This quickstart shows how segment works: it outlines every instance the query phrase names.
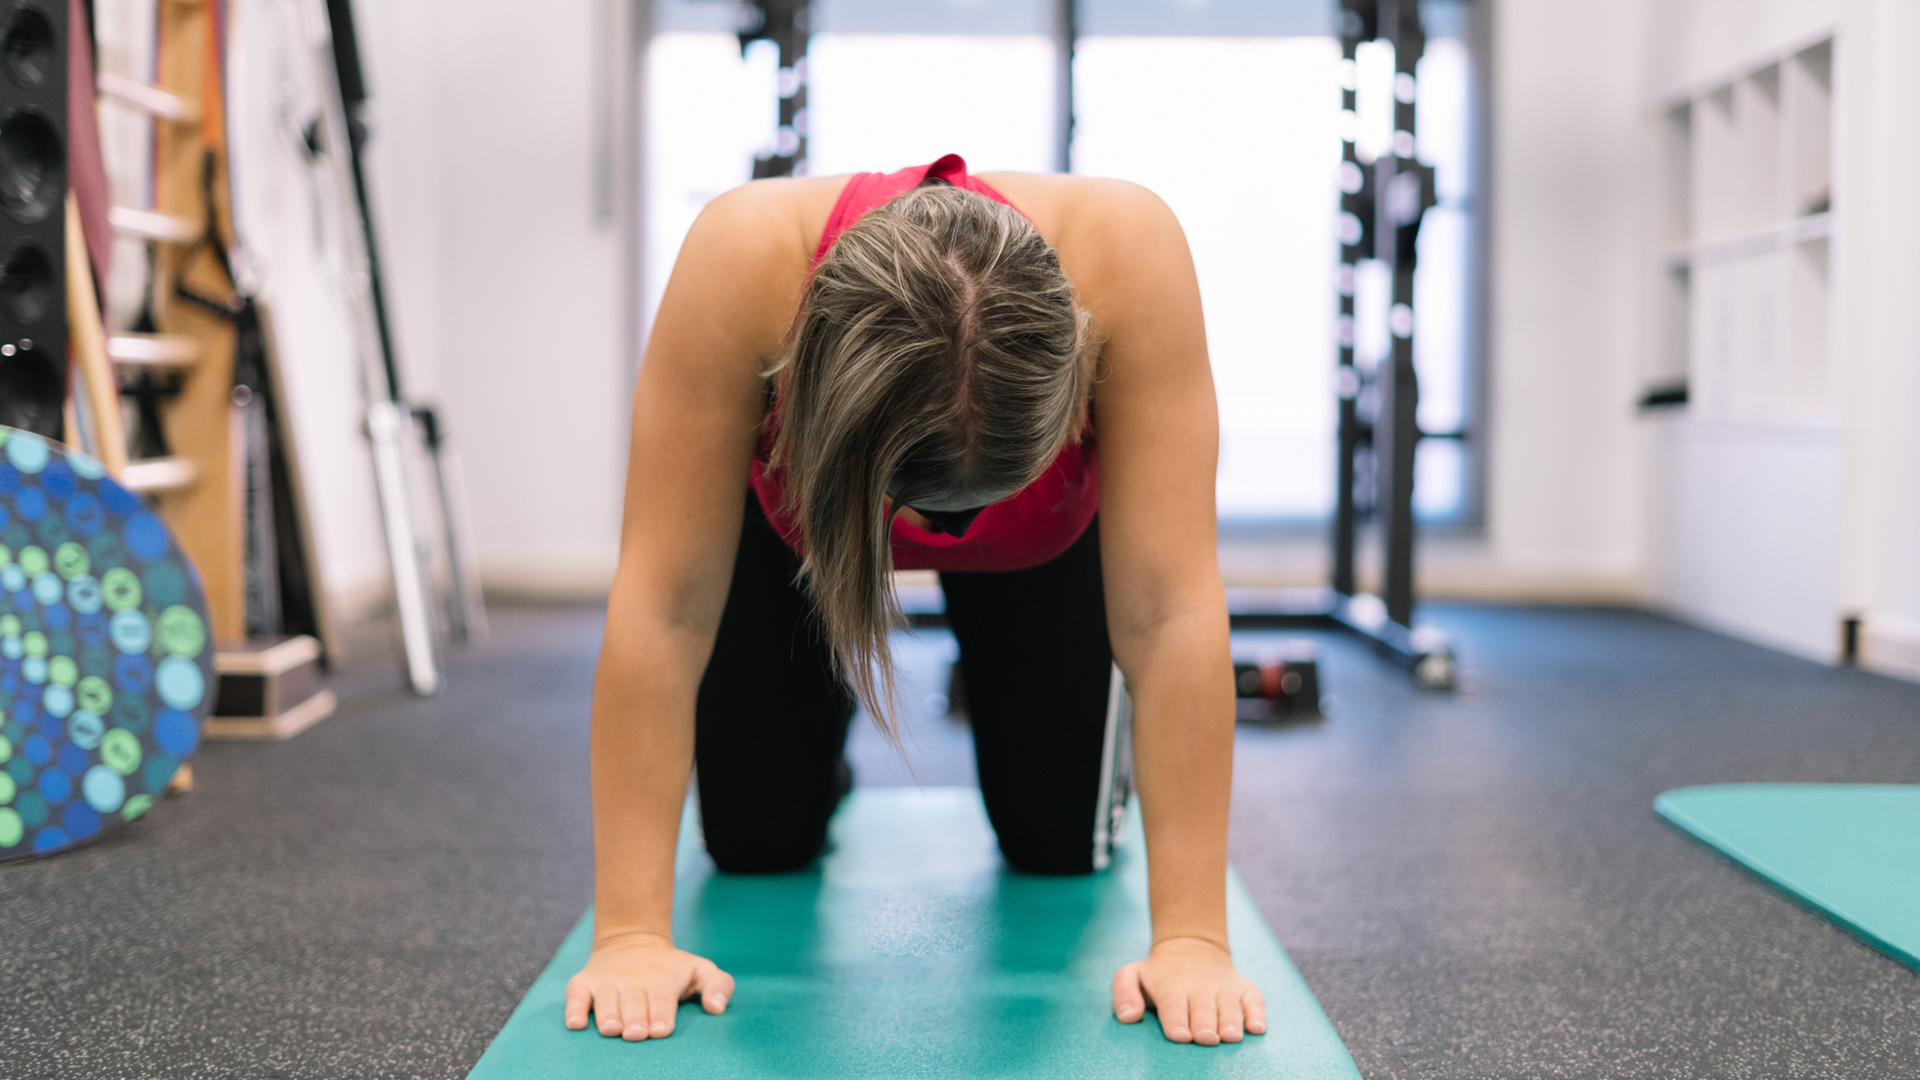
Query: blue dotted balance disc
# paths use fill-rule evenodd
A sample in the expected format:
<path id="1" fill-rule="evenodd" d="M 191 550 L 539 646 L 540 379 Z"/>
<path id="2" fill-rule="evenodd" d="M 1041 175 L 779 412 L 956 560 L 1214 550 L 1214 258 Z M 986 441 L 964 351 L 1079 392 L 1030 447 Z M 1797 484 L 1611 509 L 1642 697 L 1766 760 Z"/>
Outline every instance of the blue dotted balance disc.
<path id="1" fill-rule="evenodd" d="M 30 433 L 0 426 L 0 861 L 62 850 L 137 818 L 153 806 L 182 762 L 197 749 L 214 688 L 213 648 L 200 576 L 167 528 L 140 498 L 107 476 L 101 463 Z"/>

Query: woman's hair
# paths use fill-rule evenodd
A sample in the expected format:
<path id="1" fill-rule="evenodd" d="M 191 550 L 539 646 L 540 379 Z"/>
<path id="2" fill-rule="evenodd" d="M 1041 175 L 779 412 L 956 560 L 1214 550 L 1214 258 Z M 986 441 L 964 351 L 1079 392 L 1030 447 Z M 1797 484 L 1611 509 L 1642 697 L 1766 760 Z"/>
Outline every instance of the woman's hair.
<path id="1" fill-rule="evenodd" d="M 1025 217 L 1003 202 L 936 182 L 910 191 L 869 212 L 842 234 L 812 275 L 788 347 L 771 374 L 780 380 L 778 431 L 769 466 L 784 473 L 786 512 L 796 519 L 803 542 L 802 579 L 821 616 L 835 658 L 884 732 L 898 742 L 888 631 L 900 618 L 891 583 L 891 518 L 882 501 L 891 495 L 894 513 L 906 506 L 959 511 L 1007 497 L 1042 474 L 1083 425 L 1091 379 L 1086 346 L 1087 320 L 1052 248 Z"/>

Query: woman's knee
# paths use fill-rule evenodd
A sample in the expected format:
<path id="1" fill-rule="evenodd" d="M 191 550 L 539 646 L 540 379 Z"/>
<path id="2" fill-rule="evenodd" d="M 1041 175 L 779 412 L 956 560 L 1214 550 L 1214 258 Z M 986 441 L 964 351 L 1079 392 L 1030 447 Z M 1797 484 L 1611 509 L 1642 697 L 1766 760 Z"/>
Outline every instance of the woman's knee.
<path id="1" fill-rule="evenodd" d="M 790 817 L 785 821 L 757 823 L 753 825 L 707 825 L 704 829 L 706 847 L 717 868 L 723 872 L 745 874 L 768 874 L 789 872 L 802 869 L 820 855 L 825 846 L 826 820 L 796 822 Z"/>
<path id="2" fill-rule="evenodd" d="M 1093 850 L 1089 837 L 1081 837 L 1076 841 L 1009 836 L 1000 837 L 1001 853 L 1010 867 L 1023 873 L 1051 876 L 1083 875 L 1093 872 Z"/>

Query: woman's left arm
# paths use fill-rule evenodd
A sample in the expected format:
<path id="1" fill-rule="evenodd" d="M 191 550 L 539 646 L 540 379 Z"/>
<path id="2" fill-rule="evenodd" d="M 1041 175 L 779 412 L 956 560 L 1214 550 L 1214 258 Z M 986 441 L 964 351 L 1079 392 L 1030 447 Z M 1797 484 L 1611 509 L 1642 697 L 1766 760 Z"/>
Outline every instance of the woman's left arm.
<path id="1" fill-rule="evenodd" d="M 1218 419 L 1196 276 L 1184 235 L 1167 205 L 1142 187 L 1115 181 L 1082 181 L 1088 185 L 1074 212 L 1085 242 L 1061 245 L 1064 259 L 1104 341 L 1095 393 L 1101 493 L 1101 551 L 1111 643 L 1134 703 L 1134 763 L 1148 849 L 1153 942 L 1149 958 L 1123 967 L 1114 977 L 1113 1008 L 1122 1022 L 1137 1022 L 1151 1003 L 1168 1039 L 1208 1045 L 1266 1031 L 1261 992 L 1232 966 L 1225 914 L 1226 848 L 1235 717 L 1228 621 L 1216 550 L 1215 483 Z"/>

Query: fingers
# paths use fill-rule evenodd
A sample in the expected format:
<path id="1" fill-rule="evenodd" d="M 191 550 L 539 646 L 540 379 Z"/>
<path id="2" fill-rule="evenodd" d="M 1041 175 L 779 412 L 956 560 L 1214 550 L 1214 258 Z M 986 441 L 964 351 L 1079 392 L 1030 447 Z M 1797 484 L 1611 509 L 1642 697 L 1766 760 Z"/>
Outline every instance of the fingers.
<path id="1" fill-rule="evenodd" d="M 724 1012 L 735 990 L 734 979 L 708 960 L 675 951 L 666 956 L 642 956 L 637 964 L 630 956 L 603 963 L 593 962 L 567 982 L 562 1012 L 567 1029 L 579 1031 L 591 1025 L 604 1037 L 621 1037 L 630 1042 L 664 1038 L 675 1032 L 679 1004 L 685 1000 L 699 1000 L 705 1011 L 716 1015 Z M 614 968 L 624 962 L 626 970 Z"/>
<path id="2" fill-rule="evenodd" d="M 1113 1012 L 1120 1022 L 1129 1024 L 1139 1022 L 1145 1015 L 1145 998 L 1141 987 L 1138 961 L 1125 965 L 1115 974 L 1112 985 Z"/>
<path id="3" fill-rule="evenodd" d="M 711 962 L 703 959 L 695 967 L 688 991 L 688 996 L 698 998 L 704 1010 L 710 1014 L 717 1015 L 723 1013 L 735 989 L 734 979 Z"/>
<path id="4" fill-rule="evenodd" d="M 643 986 L 628 984 L 618 988 L 623 1023 L 621 1034 L 626 1041 L 643 1041 L 651 1036 L 648 1012 L 648 995 Z"/>
<path id="5" fill-rule="evenodd" d="M 679 995 L 651 987 L 646 991 L 646 1004 L 648 1019 L 647 1038 L 664 1038 L 672 1034 L 676 1017 Z"/>
<path id="6" fill-rule="evenodd" d="M 1217 1046 L 1220 1042 L 1218 1012 L 1215 995 L 1204 993 L 1188 998 L 1189 1023 L 1193 1042 L 1203 1046 Z"/>
<path id="7" fill-rule="evenodd" d="M 1242 1041 L 1244 1026 L 1244 1016 L 1241 996 L 1230 992 L 1219 995 L 1217 1008 L 1218 1022 L 1218 1037 L 1221 1042 L 1236 1043 Z"/>
<path id="8" fill-rule="evenodd" d="M 1249 1034 L 1264 1035 L 1268 1029 L 1263 996 L 1257 986 L 1250 986 L 1242 996 L 1241 1002 L 1245 1017 L 1245 1029 Z"/>
<path id="9" fill-rule="evenodd" d="M 1190 1025 L 1189 1002 L 1184 992 L 1175 992 L 1156 997 L 1154 1002 L 1163 1034 L 1168 1040 L 1178 1043 L 1189 1043 L 1194 1041 L 1193 1031 Z"/>
<path id="10" fill-rule="evenodd" d="M 617 1037 L 623 1034 L 625 1028 L 618 985 L 602 980 L 593 989 L 593 1009 L 599 1034 L 608 1037 Z"/>
<path id="11" fill-rule="evenodd" d="M 592 1003 L 592 995 L 583 978 L 577 974 L 567 983 L 564 1008 L 565 1026 L 570 1030 L 584 1030 L 587 1024 L 588 1016 Z"/>

